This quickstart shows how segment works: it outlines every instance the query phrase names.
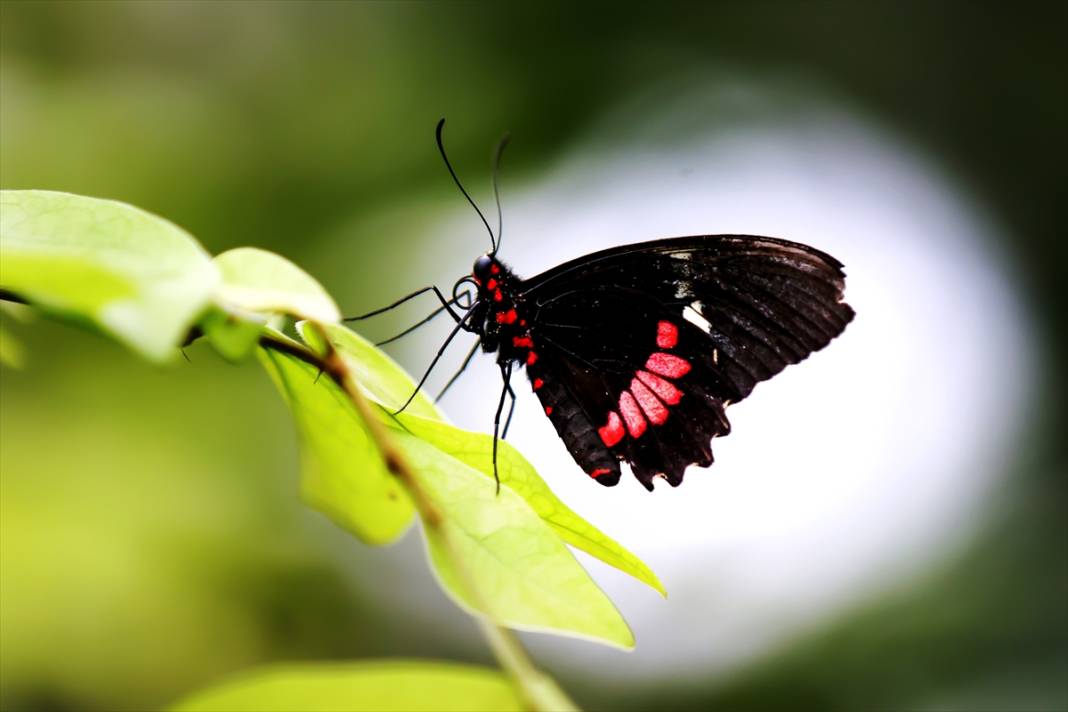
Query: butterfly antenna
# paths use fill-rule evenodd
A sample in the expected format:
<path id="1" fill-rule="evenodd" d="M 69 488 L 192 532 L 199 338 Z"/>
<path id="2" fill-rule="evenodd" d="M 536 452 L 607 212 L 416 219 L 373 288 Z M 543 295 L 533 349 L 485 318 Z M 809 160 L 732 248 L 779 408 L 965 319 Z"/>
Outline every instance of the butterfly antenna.
<path id="1" fill-rule="evenodd" d="M 439 151 L 446 166 L 455 183 L 459 189 L 479 216 L 487 230 L 491 239 L 491 244 L 493 248 L 492 253 L 496 253 L 498 243 L 485 217 L 474 201 L 462 185 L 447 156 L 443 145 L 442 132 L 445 122 L 444 116 L 438 123 L 436 129 L 436 140 Z"/>
<path id="2" fill-rule="evenodd" d="M 503 221 L 498 182 L 502 154 L 510 139 L 510 135 L 506 132 L 502 137 L 496 148 L 494 156 L 492 178 L 493 187 L 498 216 L 498 221 L 497 240 L 491 255 L 495 255 L 499 248 L 502 240 L 503 230 Z"/>

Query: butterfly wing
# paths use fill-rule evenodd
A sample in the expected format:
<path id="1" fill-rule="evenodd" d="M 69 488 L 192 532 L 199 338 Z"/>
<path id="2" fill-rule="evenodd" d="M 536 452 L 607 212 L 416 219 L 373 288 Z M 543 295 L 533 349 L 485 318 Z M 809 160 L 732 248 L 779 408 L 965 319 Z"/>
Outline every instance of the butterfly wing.
<path id="1" fill-rule="evenodd" d="M 566 263 L 522 283 L 540 363 L 527 367 L 547 413 L 576 461 L 602 484 L 615 484 L 619 477 L 618 460 L 627 460 L 638 479 L 650 490 L 654 476 L 662 473 L 673 486 L 679 484 L 687 465 L 708 466 L 712 461 L 710 438 L 730 432 L 723 408 L 746 397 L 755 385 L 829 343 L 853 317 L 853 310 L 841 301 L 844 279 L 840 262 L 808 246 L 770 238 L 727 235 L 676 238 L 614 248 Z"/>

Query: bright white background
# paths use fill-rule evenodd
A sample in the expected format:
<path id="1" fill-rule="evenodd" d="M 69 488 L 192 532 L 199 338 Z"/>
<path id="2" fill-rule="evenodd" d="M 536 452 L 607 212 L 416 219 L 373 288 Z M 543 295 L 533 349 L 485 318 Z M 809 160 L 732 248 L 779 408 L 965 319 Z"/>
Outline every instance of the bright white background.
<path id="1" fill-rule="evenodd" d="M 628 475 L 610 490 L 591 482 L 574 464 L 519 373 L 518 403 L 510 437 L 566 503 L 642 557 L 659 575 L 669 591 L 669 600 L 598 562 L 584 558 L 593 575 L 620 607 L 638 637 L 635 652 L 590 656 L 589 643 L 528 634 L 535 656 L 549 667 L 587 676 L 655 676 L 726 670 L 819 624 L 833 613 L 903 583 L 948 555 L 976 527 L 1026 411 L 1031 338 L 1000 256 L 992 250 L 997 227 L 921 154 L 839 104 L 720 87 L 663 110 L 656 124 L 626 127 L 627 106 L 595 128 L 566 161 L 520 183 L 504 173 L 505 240 L 499 256 L 524 277 L 595 249 L 666 236 L 734 232 L 778 236 L 813 245 L 839 258 L 847 268 L 846 296 L 858 317 L 831 346 L 756 388 L 752 396 L 727 410 L 734 432 L 712 443 L 717 462 L 708 470 L 691 469 L 678 490 L 660 482 L 652 495 Z M 397 612 L 423 620 L 442 636 L 464 638 L 473 631 L 427 579 L 417 536 L 406 537 L 403 555 L 375 556 L 381 577 L 360 583 Z M 489 244 L 475 215 L 458 196 L 454 212 L 428 226 L 406 280 L 423 275 L 446 290 Z M 480 356 L 442 404 L 450 416 L 465 428 L 488 430 L 499 392 L 499 375 L 490 357 Z M 443 323 L 412 336 L 394 352 L 411 372 L 420 374 L 449 327 Z M 466 342 L 455 344 L 432 384 L 441 385 L 466 352 Z M 493 224 L 493 204 L 476 189 Z"/>

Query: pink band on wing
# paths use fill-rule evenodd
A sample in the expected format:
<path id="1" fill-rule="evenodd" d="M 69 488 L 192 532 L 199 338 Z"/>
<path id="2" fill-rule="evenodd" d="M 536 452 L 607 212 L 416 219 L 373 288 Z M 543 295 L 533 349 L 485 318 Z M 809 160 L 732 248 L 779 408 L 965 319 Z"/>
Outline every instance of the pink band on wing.
<path id="1" fill-rule="evenodd" d="M 652 424 L 657 425 L 663 424 L 668 419 L 668 410 L 665 406 L 650 389 L 645 386 L 645 385 L 635 377 L 630 384 L 630 390 L 645 415 Z"/>
<path id="2" fill-rule="evenodd" d="M 607 447 L 611 447 L 618 443 L 624 436 L 624 428 L 619 414 L 614 411 L 610 411 L 608 416 L 608 420 L 605 426 L 598 428 L 598 433 L 603 442 Z"/>
<path id="3" fill-rule="evenodd" d="M 640 370 L 636 372 L 637 378 L 654 392 L 661 401 L 668 405 L 674 405 L 678 403 L 682 396 L 682 392 L 668 381 L 656 375 L 644 370 Z"/>
<path id="4" fill-rule="evenodd" d="M 647 422 L 640 409 L 637 402 L 629 391 L 625 391 L 620 395 L 619 402 L 620 411 L 628 432 L 632 438 L 639 438 L 645 431 L 647 427 Z"/>
<path id="5" fill-rule="evenodd" d="M 678 338 L 678 331 L 675 325 L 667 321 L 659 321 L 657 328 L 657 343 L 658 347 L 665 349 L 673 348 L 677 344 Z"/>
<path id="6" fill-rule="evenodd" d="M 684 359 L 674 355 L 662 352 L 656 352 L 650 356 L 645 365 L 646 369 L 662 376 L 674 379 L 680 378 L 691 370 L 691 365 Z"/>

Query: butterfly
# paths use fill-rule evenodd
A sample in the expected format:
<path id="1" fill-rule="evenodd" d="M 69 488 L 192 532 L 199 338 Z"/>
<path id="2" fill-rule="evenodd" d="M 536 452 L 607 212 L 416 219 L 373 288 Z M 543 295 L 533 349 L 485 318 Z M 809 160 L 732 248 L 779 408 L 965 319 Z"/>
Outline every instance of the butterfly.
<path id="1" fill-rule="evenodd" d="M 711 440 L 731 432 L 725 408 L 748 397 L 754 386 L 829 344 L 855 316 L 843 299 L 845 276 L 840 262 L 822 251 L 788 240 L 750 235 L 697 235 L 623 245 L 582 256 L 524 280 L 499 258 L 500 210 L 496 237 L 448 162 L 441 139 L 444 118 L 437 126 L 438 145 L 449 171 L 490 232 L 492 250 L 476 259 L 471 273 L 456 284 L 451 301 L 431 286 L 386 308 L 433 289 L 443 306 L 416 327 L 445 310 L 457 324 L 417 387 L 417 393 L 452 338 L 462 330 L 479 337 L 449 387 L 478 350 L 495 354 L 503 385 L 494 423 L 494 466 L 498 437 L 506 437 L 512 409 L 501 434 L 500 423 L 506 396 L 516 403 L 510 377 L 522 368 L 547 417 L 578 466 L 599 485 L 614 486 L 619 482 L 624 461 L 644 488 L 652 491 L 657 476 L 678 487 L 689 466 L 706 467 L 713 463 Z M 459 292 L 463 285 L 471 285 L 473 292 Z"/>

